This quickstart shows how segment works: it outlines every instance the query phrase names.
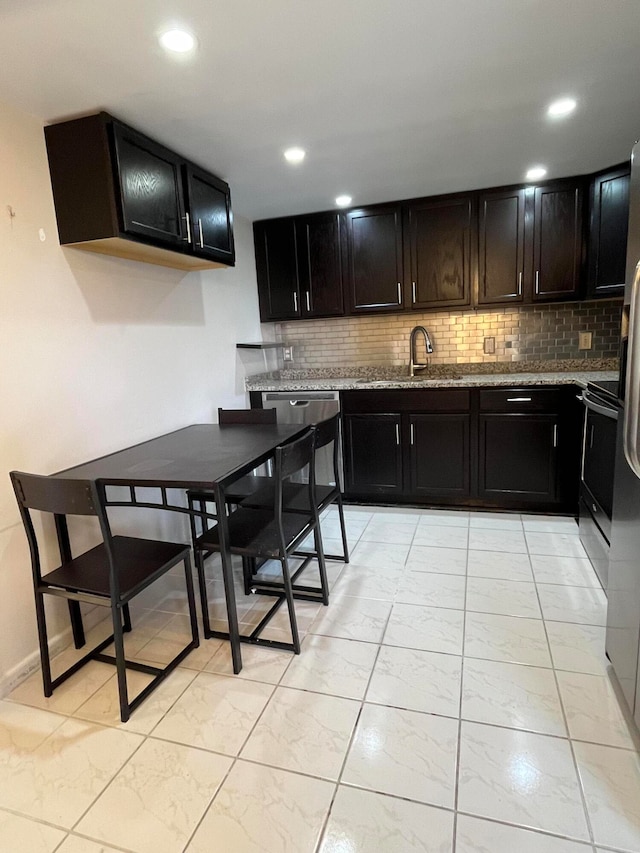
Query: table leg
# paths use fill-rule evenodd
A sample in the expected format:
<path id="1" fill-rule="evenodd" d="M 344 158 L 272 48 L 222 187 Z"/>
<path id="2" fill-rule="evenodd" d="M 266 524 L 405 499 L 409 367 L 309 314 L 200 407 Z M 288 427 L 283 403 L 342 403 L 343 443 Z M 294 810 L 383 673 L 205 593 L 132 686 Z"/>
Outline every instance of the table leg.
<path id="1" fill-rule="evenodd" d="M 235 597 L 231 556 L 228 543 L 229 539 L 227 517 L 225 503 L 224 490 L 216 484 L 215 490 L 217 519 L 218 519 L 219 543 L 228 619 L 229 635 L 234 673 L 238 674 L 242 668 L 242 662 L 238 620 Z"/>

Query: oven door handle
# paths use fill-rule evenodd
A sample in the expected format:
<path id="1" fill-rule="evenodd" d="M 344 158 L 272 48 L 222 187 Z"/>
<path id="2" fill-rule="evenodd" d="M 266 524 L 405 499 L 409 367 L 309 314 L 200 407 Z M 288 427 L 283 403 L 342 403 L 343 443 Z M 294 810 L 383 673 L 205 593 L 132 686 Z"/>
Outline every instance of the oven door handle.
<path id="1" fill-rule="evenodd" d="M 638 395 L 640 391 L 640 343 L 637 339 L 640 333 L 640 262 L 636 265 L 631 293 L 628 346 L 623 435 L 624 443 L 624 453 L 631 470 L 640 479 L 640 459 L 638 445 L 639 415 L 639 406 Z"/>
<path id="2" fill-rule="evenodd" d="M 596 402 L 585 391 L 580 398 L 584 404 L 586 408 L 614 420 L 618 420 L 619 414 L 617 410 Z"/>

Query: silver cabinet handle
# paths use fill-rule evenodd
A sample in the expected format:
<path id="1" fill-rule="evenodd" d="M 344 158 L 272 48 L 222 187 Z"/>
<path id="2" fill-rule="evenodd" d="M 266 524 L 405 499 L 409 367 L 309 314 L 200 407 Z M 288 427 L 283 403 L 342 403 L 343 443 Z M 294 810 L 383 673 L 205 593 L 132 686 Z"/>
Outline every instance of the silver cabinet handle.
<path id="1" fill-rule="evenodd" d="M 535 291 L 537 295 L 539 292 L 539 270 L 536 270 L 535 275 Z"/>
<path id="2" fill-rule="evenodd" d="M 529 397 L 515 397 L 511 398 L 507 398 L 507 402 L 531 402 L 533 398 Z"/>
<path id="3" fill-rule="evenodd" d="M 416 283 L 414 280 L 412 283 L 412 301 L 415 305 L 416 301 Z"/>
<path id="4" fill-rule="evenodd" d="M 628 337 L 627 373 L 626 377 L 624 419 L 624 451 L 626 459 L 635 475 L 640 478 L 640 455 L 638 445 L 639 412 L 638 387 L 640 380 L 640 345 L 637 338 L 640 334 L 640 261 L 635 269 L 631 293 L 630 311 Z"/>
<path id="5" fill-rule="evenodd" d="M 402 304 L 402 290 L 401 283 L 397 281 L 397 300 L 399 305 Z"/>
<path id="6" fill-rule="evenodd" d="M 414 442 L 415 437 L 414 430 L 414 425 L 415 424 L 411 423 L 410 428 L 410 439 L 411 445 L 414 445 L 415 441 Z"/>
<path id="7" fill-rule="evenodd" d="M 556 422 L 553 427 L 553 447 L 557 449 L 558 443 L 558 426 Z"/>
<path id="8" fill-rule="evenodd" d="M 191 237 L 190 216 L 188 212 L 187 212 L 184 217 L 186 222 L 187 232 L 187 236 L 186 238 L 187 242 L 191 243 Z"/>
<path id="9" fill-rule="evenodd" d="M 521 270 L 518 275 L 518 294 L 520 295 L 522 292 L 522 282 L 523 274 Z"/>
<path id="10" fill-rule="evenodd" d="M 201 218 L 199 218 L 198 221 L 199 231 L 200 243 L 200 247 L 204 249 L 204 246 L 202 224 Z"/>
<path id="11" fill-rule="evenodd" d="M 297 292 L 294 291 L 293 293 L 294 307 L 294 311 L 297 312 L 298 310 L 298 297 Z"/>
<path id="12" fill-rule="evenodd" d="M 399 426 L 396 422 L 395 426 L 396 438 L 396 443 L 399 447 L 400 443 L 400 435 Z"/>
<path id="13" fill-rule="evenodd" d="M 312 311 L 311 310 L 310 303 L 310 292 L 306 290 L 306 307 L 308 312 Z"/>

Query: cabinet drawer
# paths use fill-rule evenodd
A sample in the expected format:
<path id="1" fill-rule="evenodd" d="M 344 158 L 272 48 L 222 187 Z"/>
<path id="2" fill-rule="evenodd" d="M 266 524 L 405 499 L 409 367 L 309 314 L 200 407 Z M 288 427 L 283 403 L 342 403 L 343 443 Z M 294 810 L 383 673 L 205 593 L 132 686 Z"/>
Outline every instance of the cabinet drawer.
<path id="1" fill-rule="evenodd" d="M 480 391 L 480 412 L 509 412 L 513 411 L 524 412 L 552 412 L 561 408 L 565 397 L 565 390 L 558 388 L 546 388 L 515 387 L 511 388 L 503 388 Z"/>
<path id="2" fill-rule="evenodd" d="M 418 412 L 465 412 L 469 410 L 470 404 L 470 395 L 468 389 L 413 389 L 405 389 L 348 391 L 342 393 L 342 407 L 344 412 L 363 413 Z"/>

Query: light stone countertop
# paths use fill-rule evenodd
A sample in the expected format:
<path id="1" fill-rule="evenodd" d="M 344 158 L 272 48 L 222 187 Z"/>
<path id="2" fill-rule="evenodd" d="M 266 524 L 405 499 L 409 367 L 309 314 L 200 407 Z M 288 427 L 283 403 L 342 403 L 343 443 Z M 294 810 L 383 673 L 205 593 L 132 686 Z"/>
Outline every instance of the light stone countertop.
<path id="1" fill-rule="evenodd" d="M 619 371 L 589 371 L 571 370 L 569 371 L 517 373 L 465 373 L 458 378 L 442 376 L 437 378 L 424 378 L 411 379 L 407 378 L 361 379 L 353 377 L 325 377 L 280 379 L 257 376 L 246 378 L 246 391 L 279 391 L 286 392 L 324 390 L 374 390 L 420 388 L 460 388 L 465 387 L 536 386 L 574 384 L 585 389 L 589 382 L 606 381 L 617 381 Z"/>

